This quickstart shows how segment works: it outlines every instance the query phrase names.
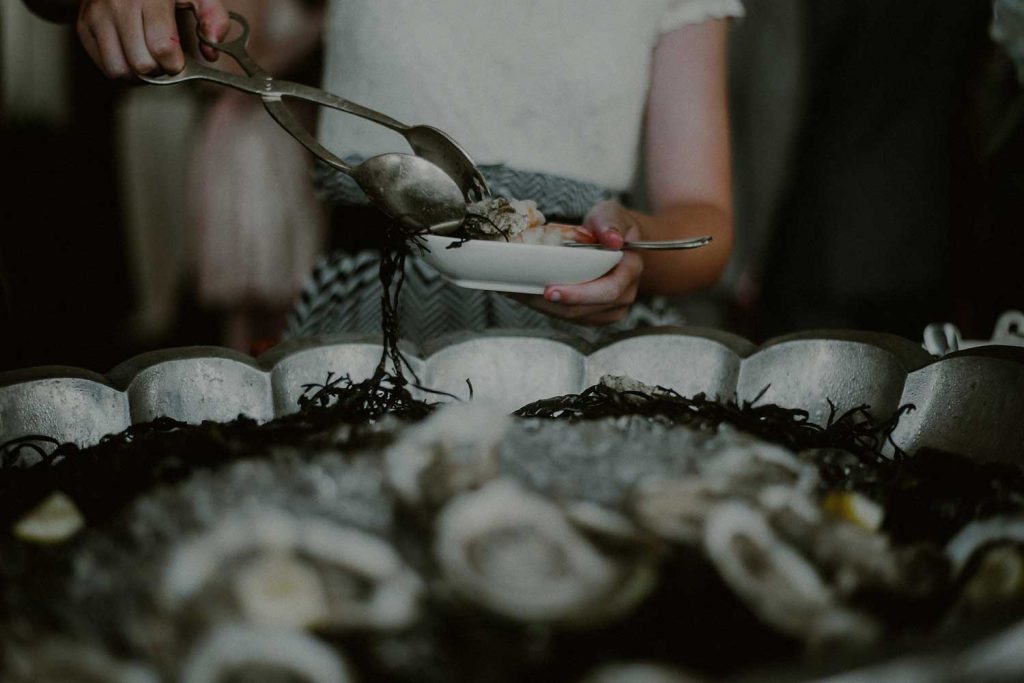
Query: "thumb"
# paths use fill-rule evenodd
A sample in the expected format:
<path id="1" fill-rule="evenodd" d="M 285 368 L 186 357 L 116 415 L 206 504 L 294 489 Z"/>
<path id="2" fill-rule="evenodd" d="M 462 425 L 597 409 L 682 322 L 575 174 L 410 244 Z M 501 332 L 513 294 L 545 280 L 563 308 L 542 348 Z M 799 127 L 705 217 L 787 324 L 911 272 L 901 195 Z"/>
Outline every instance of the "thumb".
<path id="1" fill-rule="evenodd" d="M 187 7 L 192 9 L 197 21 L 200 35 L 207 40 L 217 42 L 224 40 L 230 31 L 231 21 L 227 10 L 220 0 L 185 0 L 176 3 L 178 7 Z M 216 61 L 219 53 L 216 49 L 207 45 L 200 44 L 200 51 L 207 60 Z"/>
<path id="2" fill-rule="evenodd" d="M 622 206 L 615 202 L 608 201 L 595 205 L 588 213 L 584 220 L 582 227 L 587 231 L 594 235 L 597 241 L 612 249 L 621 249 L 625 241 L 625 233 L 628 219 Z"/>

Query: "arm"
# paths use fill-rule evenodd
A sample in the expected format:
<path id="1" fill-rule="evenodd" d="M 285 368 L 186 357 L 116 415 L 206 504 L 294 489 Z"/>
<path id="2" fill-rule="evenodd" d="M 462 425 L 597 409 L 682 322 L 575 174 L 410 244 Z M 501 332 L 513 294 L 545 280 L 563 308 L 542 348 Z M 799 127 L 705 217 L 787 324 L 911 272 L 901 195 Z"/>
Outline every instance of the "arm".
<path id="1" fill-rule="evenodd" d="M 620 248 L 624 239 L 661 240 L 713 235 L 712 245 L 693 251 L 627 252 L 613 272 L 589 284 L 553 286 L 529 303 L 543 312 L 587 324 L 605 324 L 623 319 L 639 291 L 676 296 L 713 285 L 723 273 L 732 249 L 731 169 L 726 84 L 726 21 L 715 21 L 685 27 L 663 36 L 655 48 L 651 90 L 648 103 L 646 157 L 651 214 L 630 211 L 611 201 L 594 207 L 583 224 L 598 240 L 611 247 Z"/>
<path id="2" fill-rule="evenodd" d="M 184 66 L 184 56 L 175 18 L 175 6 L 191 6 L 195 10 L 203 35 L 222 40 L 229 29 L 229 18 L 221 0 L 189 0 L 183 3 L 172 0 L 23 0 L 29 9 L 46 19 L 71 23 L 77 19 L 77 32 L 85 50 L 97 65 L 111 78 L 130 78 L 134 75 L 159 72 L 178 73 Z M 216 51 L 204 46 L 200 49 L 209 61 L 217 58 Z"/>
<path id="3" fill-rule="evenodd" d="M 663 37 L 656 48 L 653 79 L 648 106 L 646 158 L 650 200 L 654 215 L 634 214 L 645 239 L 675 239 L 710 234 L 714 237 L 712 245 L 694 252 L 645 252 L 641 286 L 644 291 L 676 295 L 713 285 L 723 273 L 731 253 L 733 241 L 731 171 L 726 74 L 726 21 L 717 21 L 683 28 Z"/>

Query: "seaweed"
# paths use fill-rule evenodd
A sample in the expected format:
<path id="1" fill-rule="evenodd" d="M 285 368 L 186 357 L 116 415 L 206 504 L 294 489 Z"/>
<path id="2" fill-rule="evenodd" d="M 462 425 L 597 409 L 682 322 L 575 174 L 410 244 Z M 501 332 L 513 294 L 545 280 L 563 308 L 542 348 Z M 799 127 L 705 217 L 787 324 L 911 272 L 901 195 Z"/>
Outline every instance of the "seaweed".
<path id="1" fill-rule="evenodd" d="M 759 403 L 767 391 L 767 386 L 753 399 L 740 402 L 735 399 L 725 401 L 709 399 L 703 392 L 687 399 L 672 389 L 659 386 L 650 391 L 620 390 L 598 383 L 581 393 L 556 397 L 534 402 L 516 411 L 516 416 L 584 420 L 633 415 L 645 416 L 675 425 L 684 425 L 700 429 L 713 429 L 724 423 L 741 430 L 797 451 L 825 448 L 837 448 L 852 453 L 867 462 L 877 462 L 889 459 L 881 452 L 887 440 L 894 450 L 894 458 L 902 459 L 906 456 L 891 440 L 891 435 L 901 415 L 914 409 L 912 405 L 901 406 L 889 419 L 880 421 L 872 416 L 867 405 L 857 406 L 837 416 L 836 406 L 829 400 L 830 415 L 824 427 L 811 421 L 806 410 Z"/>

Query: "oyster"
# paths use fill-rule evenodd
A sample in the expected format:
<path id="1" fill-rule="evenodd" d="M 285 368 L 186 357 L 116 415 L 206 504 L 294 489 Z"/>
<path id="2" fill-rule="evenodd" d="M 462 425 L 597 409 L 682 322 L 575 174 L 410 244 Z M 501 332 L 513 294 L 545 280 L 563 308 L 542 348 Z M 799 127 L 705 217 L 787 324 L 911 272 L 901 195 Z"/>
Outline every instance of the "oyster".
<path id="1" fill-rule="evenodd" d="M 13 527 L 13 532 L 16 537 L 24 541 L 34 543 L 62 543 L 79 532 L 85 524 L 84 518 L 73 501 L 62 492 L 55 492 L 21 518 Z"/>
<path id="2" fill-rule="evenodd" d="M 642 527 L 667 541 L 691 545 L 700 544 L 703 538 L 706 519 L 715 506 L 735 496 L 728 483 L 721 479 L 696 477 L 683 479 L 665 479 L 651 478 L 638 484 L 629 496 L 628 505 L 634 517 Z"/>
<path id="3" fill-rule="evenodd" d="M 503 197 L 495 197 L 471 204 L 467 208 L 467 212 L 485 218 L 479 224 L 479 229 L 486 234 L 496 238 L 504 236 L 511 238 L 521 234 L 528 229 L 542 226 L 546 221 L 545 216 L 538 210 L 536 202 L 532 200 L 513 200 Z"/>
<path id="4" fill-rule="evenodd" d="M 827 495 L 822 502 L 822 508 L 839 518 L 857 525 L 871 532 L 879 530 L 884 518 L 884 508 L 869 498 L 857 492 L 847 492 L 833 492 Z"/>
<path id="5" fill-rule="evenodd" d="M 258 681 L 265 677 L 270 680 L 299 680 L 309 683 L 347 683 L 354 680 L 345 661 L 337 651 L 309 636 L 297 631 L 252 628 L 234 624 L 219 625 L 204 637 L 190 654 L 183 667 L 180 677 L 181 683 L 220 683 L 225 680 Z"/>
<path id="6" fill-rule="evenodd" d="M 734 489 L 757 489 L 770 484 L 778 484 L 796 486 L 805 491 L 812 491 L 818 482 L 817 473 L 814 468 L 803 463 L 789 450 L 763 441 L 751 439 L 746 443 L 729 446 L 707 459 L 700 468 L 702 476 L 721 479 L 729 482 Z"/>
<path id="7" fill-rule="evenodd" d="M 814 622 L 828 612 L 834 605 L 833 595 L 813 566 L 798 553 L 783 543 L 773 532 L 762 513 L 744 503 L 730 502 L 716 506 L 707 520 L 704 539 L 706 552 L 724 580 L 753 610 L 761 619 L 787 633 L 799 637 L 806 636 Z"/>
<path id="8" fill-rule="evenodd" d="M 435 555 L 445 578 L 460 595 L 499 615 L 516 620 L 536 622 L 578 622 L 611 618 L 636 603 L 643 582 L 641 573 L 622 566 L 600 552 L 570 524 L 558 506 L 508 480 L 498 479 L 477 491 L 457 496 L 443 509 L 438 518 Z M 629 600 L 620 601 L 615 598 L 623 593 L 631 596 Z M 609 603 L 615 606 L 614 615 L 608 612 Z"/>
<path id="9" fill-rule="evenodd" d="M 477 487 L 498 474 L 499 468 L 498 447 L 510 422 L 508 415 L 485 404 L 474 402 L 447 406 L 439 410 L 424 422 L 409 428 L 387 452 L 385 457 L 387 482 L 402 502 L 410 506 L 426 503 L 433 506 L 442 503 L 458 492 Z"/>
<path id="10" fill-rule="evenodd" d="M 241 569 L 234 583 L 235 595 L 246 621 L 259 625 L 289 628 L 302 628 L 327 621 L 327 598 L 324 585 L 314 569 L 285 553 L 263 553 Z"/>
<path id="11" fill-rule="evenodd" d="M 848 596 L 863 588 L 895 589 L 900 587 L 900 559 L 892 547 L 887 536 L 870 531 L 859 525 L 823 512 L 810 497 L 797 489 L 773 485 L 763 490 L 758 499 L 772 528 L 789 544 L 813 562 L 839 596 Z"/>
<path id="12" fill-rule="evenodd" d="M 991 545 L 1012 543 L 1024 546 L 1024 516 L 1015 516 L 1011 517 L 997 517 L 969 523 L 946 544 L 946 553 L 952 563 L 955 574 L 960 574 L 979 550 Z"/>
<path id="13" fill-rule="evenodd" d="M 963 528 L 946 546 L 946 553 L 952 563 L 954 572 L 961 580 L 963 586 L 958 609 L 965 611 L 981 610 L 1002 602 L 1024 599 L 1024 517 L 998 517 L 971 523 Z"/>
<path id="14" fill-rule="evenodd" d="M 407 626 L 417 619 L 422 583 L 388 543 L 369 534 L 321 520 L 293 518 L 282 514 L 264 513 L 227 520 L 209 532 L 176 549 L 164 576 L 162 594 L 165 605 L 177 610 L 211 585 L 215 591 L 219 583 L 227 582 L 235 601 L 233 612 L 256 623 L 298 626 L 318 625 L 347 629 L 395 629 Z"/>

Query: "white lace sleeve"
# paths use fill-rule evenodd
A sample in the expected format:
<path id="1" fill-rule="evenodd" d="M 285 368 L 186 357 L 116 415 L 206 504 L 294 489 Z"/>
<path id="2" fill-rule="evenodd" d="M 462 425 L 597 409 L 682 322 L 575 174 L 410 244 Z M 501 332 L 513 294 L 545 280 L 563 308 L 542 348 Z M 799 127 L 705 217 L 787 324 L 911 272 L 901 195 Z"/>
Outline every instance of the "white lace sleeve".
<path id="1" fill-rule="evenodd" d="M 670 32 L 685 25 L 700 23 L 708 20 L 743 16 L 744 10 L 741 0 L 666 0 L 665 9 L 658 26 L 659 32 L 664 33 Z"/>

